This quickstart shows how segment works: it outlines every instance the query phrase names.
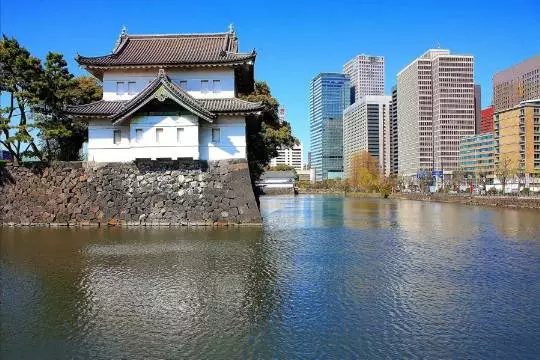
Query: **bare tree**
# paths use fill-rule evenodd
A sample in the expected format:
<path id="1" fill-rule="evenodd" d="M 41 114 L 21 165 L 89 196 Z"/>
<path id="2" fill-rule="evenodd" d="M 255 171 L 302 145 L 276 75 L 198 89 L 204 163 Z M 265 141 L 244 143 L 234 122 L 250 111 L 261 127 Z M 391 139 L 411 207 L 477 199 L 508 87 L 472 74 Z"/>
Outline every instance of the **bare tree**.
<path id="1" fill-rule="evenodd" d="M 498 164 L 497 164 L 495 169 L 495 173 L 497 177 L 500 181 L 502 185 L 503 189 L 503 194 L 505 193 L 506 189 L 507 180 L 515 176 L 518 168 L 517 163 L 514 158 L 506 154 L 502 154 L 499 158 Z"/>

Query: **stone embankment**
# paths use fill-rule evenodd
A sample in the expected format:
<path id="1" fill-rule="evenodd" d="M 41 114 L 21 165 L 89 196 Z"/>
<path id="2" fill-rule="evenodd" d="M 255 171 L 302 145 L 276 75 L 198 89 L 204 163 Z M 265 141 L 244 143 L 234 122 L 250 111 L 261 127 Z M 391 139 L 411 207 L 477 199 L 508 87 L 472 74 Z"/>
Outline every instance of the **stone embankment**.
<path id="1" fill-rule="evenodd" d="M 533 209 L 540 210 L 540 197 L 498 196 L 478 196 L 456 195 L 435 194 L 403 193 L 395 193 L 391 197 L 399 199 L 452 203 L 479 206 L 501 207 L 508 208 Z"/>
<path id="2" fill-rule="evenodd" d="M 84 226 L 123 225 L 131 226 L 212 225 L 260 224 L 262 220 L 251 184 L 247 162 L 243 160 L 232 160 L 208 162 L 178 160 L 152 161 L 148 160 L 131 163 L 87 163 L 83 162 L 55 163 L 51 165 L 37 164 L 22 166 L 6 165 L 0 168 L 0 225 Z"/>

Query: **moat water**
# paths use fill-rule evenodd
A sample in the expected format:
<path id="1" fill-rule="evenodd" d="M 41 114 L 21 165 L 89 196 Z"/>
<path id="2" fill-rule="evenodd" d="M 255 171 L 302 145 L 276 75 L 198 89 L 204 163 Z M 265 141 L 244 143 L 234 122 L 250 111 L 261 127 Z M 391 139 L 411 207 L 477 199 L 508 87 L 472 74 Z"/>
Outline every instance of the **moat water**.
<path id="1" fill-rule="evenodd" d="M 263 197 L 261 205 L 265 223 L 262 228 L 210 229 L 146 228 L 72 229 L 0 228 L 1 289 L 0 296 L 0 359 L 237 359 L 241 358 L 280 359 L 351 358 L 374 359 L 538 359 L 540 355 L 540 212 L 397 200 L 355 199 L 325 196 Z"/>

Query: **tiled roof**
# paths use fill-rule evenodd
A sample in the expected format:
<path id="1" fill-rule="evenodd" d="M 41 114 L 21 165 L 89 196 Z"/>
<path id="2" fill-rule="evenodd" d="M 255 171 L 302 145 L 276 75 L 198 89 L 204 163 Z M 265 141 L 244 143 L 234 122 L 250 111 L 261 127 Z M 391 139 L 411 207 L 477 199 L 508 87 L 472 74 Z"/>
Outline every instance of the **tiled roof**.
<path id="1" fill-rule="evenodd" d="M 122 34 L 117 45 L 112 54 L 95 57 L 89 57 L 77 56 L 76 61 L 81 65 L 89 67 L 141 66 L 223 65 L 230 64 L 240 64 L 255 59 L 255 52 L 247 53 L 238 53 L 237 37 L 233 31 L 224 33 L 204 34 L 143 35 L 134 35 Z"/>
<path id="2" fill-rule="evenodd" d="M 98 117 L 103 116 L 105 117 L 117 113 L 127 101 L 110 101 L 101 100 L 87 104 L 75 106 L 70 106 L 67 111 L 72 115 L 81 116 Z"/>
<path id="3" fill-rule="evenodd" d="M 223 99 L 199 99 L 198 101 L 202 103 L 206 109 L 212 112 L 217 113 L 237 113 L 259 111 L 265 107 L 260 103 L 256 103 L 250 102 L 236 98 L 225 98 Z"/>
<path id="4" fill-rule="evenodd" d="M 162 86 L 169 95 L 173 96 L 178 103 L 194 114 L 210 122 L 219 114 L 246 114 L 256 112 L 261 110 L 265 107 L 260 103 L 254 103 L 235 98 L 215 99 L 196 99 L 190 95 L 173 82 L 166 76 L 164 71 L 160 70 L 158 77 L 154 80 L 142 91 L 130 100 L 122 100 L 108 101 L 102 100 L 84 105 L 72 106 L 68 108 L 68 113 L 76 116 L 89 118 L 92 117 L 102 117 L 109 118 L 114 122 L 118 122 L 127 118 L 155 97 L 155 94 Z"/>
<path id="5" fill-rule="evenodd" d="M 210 122 L 217 116 L 208 110 L 198 101 L 174 83 L 166 76 L 164 71 L 160 69 L 158 77 L 154 80 L 144 89 L 133 98 L 126 103 L 119 111 L 112 116 L 112 119 L 115 123 L 121 121 L 152 99 L 155 92 L 162 87 L 166 90 L 166 92 L 174 97 L 176 101 L 196 115 Z"/>

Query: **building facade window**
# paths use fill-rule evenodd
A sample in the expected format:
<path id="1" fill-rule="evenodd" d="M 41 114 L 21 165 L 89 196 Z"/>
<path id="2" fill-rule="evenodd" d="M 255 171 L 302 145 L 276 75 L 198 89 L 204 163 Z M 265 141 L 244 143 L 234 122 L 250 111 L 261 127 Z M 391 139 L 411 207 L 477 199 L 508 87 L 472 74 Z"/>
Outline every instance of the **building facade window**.
<path id="1" fill-rule="evenodd" d="M 128 94 L 130 95 L 134 95 L 135 93 L 136 82 L 129 82 L 127 83 L 128 87 Z"/>
<path id="2" fill-rule="evenodd" d="M 220 129 L 218 128 L 212 128 L 212 143 L 219 143 L 220 141 Z"/>
<path id="3" fill-rule="evenodd" d="M 182 144 L 183 142 L 184 132 L 184 128 L 177 128 L 177 142 L 178 144 Z"/>
<path id="4" fill-rule="evenodd" d="M 160 144 L 163 140 L 163 128 L 156 128 L 156 143 Z"/>
<path id="5" fill-rule="evenodd" d="M 135 137 L 136 143 L 139 143 L 139 145 L 142 141 L 143 130 L 141 129 L 136 129 L 135 132 Z"/>
<path id="6" fill-rule="evenodd" d="M 212 86 L 213 93 L 219 93 L 221 90 L 220 80 L 213 80 L 212 84 L 213 88 Z"/>
<path id="7" fill-rule="evenodd" d="M 187 81 L 185 80 L 183 80 L 179 82 L 179 85 L 181 89 L 186 90 L 187 90 L 188 86 L 187 85 Z"/>
<path id="8" fill-rule="evenodd" d="M 123 82 L 117 82 L 116 85 L 116 94 L 119 95 L 124 95 L 125 93 L 125 83 Z"/>
<path id="9" fill-rule="evenodd" d="M 208 93 L 209 87 L 209 81 L 207 80 L 201 80 L 201 93 L 205 93 L 204 94 Z"/>
<path id="10" fill-rule="evenodd" d="M 115 145 L 119 145 L 121 142 L 121 130 L 114 130 L 113 133 L 113 141 Z"/>

